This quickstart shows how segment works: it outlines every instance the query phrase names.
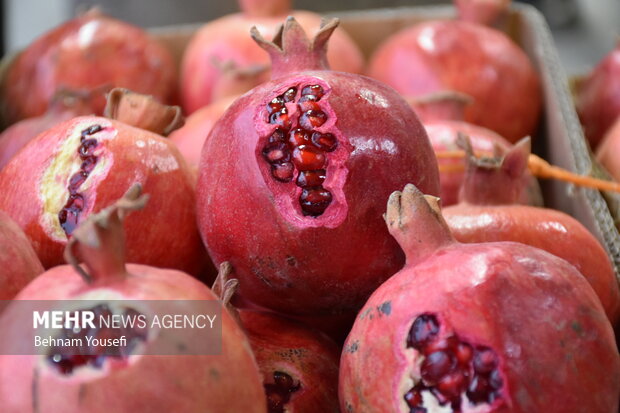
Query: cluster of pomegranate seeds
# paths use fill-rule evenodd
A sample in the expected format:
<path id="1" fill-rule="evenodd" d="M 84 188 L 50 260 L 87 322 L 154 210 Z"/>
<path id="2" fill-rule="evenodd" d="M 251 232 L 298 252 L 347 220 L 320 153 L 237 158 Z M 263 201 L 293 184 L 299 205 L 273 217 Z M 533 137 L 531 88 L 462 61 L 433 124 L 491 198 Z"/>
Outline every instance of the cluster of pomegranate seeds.
<path id="1" fill-rule="evenodd" d="M 336 137 L 330 133 L 323 133 L 313 130 L 326 122 L 327 116 L 321 109 L 318 102 L 324 95 L 324 89 L 319 85 L 311 85 L 301 88 L 300 98 L 296 101 L 298 88 L 292 87 L 282 94 L 274 98 L 267 106 L 269 123 L 278 125 L 263 149 L 263 157 L 270 163 L 272 176 L 280 182 L 290 182 L 294 177 L 296 169 L 298 173 L 296 183 L 302 190 L 299 200 L 303 215 L 315 217 L 322 215 L 332 200 L 332 194 L 322 186 L 326 176 L 327 157 L 326 153 L 334 151 L 338 144 Z M 293 123 L 286 106 L 287 102 L 296 102 L 300 115 L 297 124 Z"/>
<path id="2" fill-rule="evenodd" d="M 100 125 L 94 125 L 82 130 L 80 140 L 81 143 L 77 151 L 82 161 L 79 171 L 74 174 L 70 179 L 68 188 L 69 192 L 69 197 L 65 205 L 60 211 L 58 215 L 60 224 L 68 237 L 77 226 L 79 215 L 84 207 L 84 198 L 78 191 L 79 188 L 87 178 L 94 168 L 97 162 L 97 158 L 93 153 L 98 143 L 96 139 L 90 137 L 103 129 Z"/>
<path id="3" fill-rule="evenodd" d="M 101 368 L 107 356 L 122 359 L 127 358 L 138 344 L 145 341 L 147 337 L 147 331 L 139 328 L 134 324 L 134 328 L 108 328 L 104 327 L 96 330 L 90 329 L 64 329 L 60 339 L 79 339 L 82 345 L 77 347 L 71 346 L 56 346 L 51 348 L 47 357 L 48 361 L 58 369 L 62 374 L 69 375 L 77 368 L 87 365 Z M 126 346 L 114 347 L 109 346 L 89 347 L 86 338 L 88 336 L 101 340 L 126 338 Z M 94 312 L 95 316 L 94 324 L 99 325 L 100 316 L 110 321 L 113 314 L 106 304 L 102 304 L 88 310 Z M 123 316 L 137 319 L 141 314 L 133 309 L 126 309 Z"/>
<path id="4" fill-rule="evenodd" d="M 274 383 L 268 383 L 264 385 L 267 397 L 268 407 L 268 413 L 284 413 L 284 405 L 290 401 L 291 394 L 299 390 L 301 386 L 300 382 L 295 383 L 292 377 L 285 373 L 276 371 L 273 373 Z"/>
<path id="5" fill-rule="evenodd" d="M 490 403 L 501 397 L 501 390 L 503 383 L 500 372 L 497 354 L 489 347 L 480 345 L 474 346 L 455 335 L 439 338 L 440 325 L 436 315 L 426 313 L 420 315 L 414 320 L 407 339 L 407 347 L 417 349 L 424 357 L 420 369 L 422 380 L 418 383 L 405 394 L 404 398 L 410 408 L 410 413 L 427 413 L 427 409 L 423 405 L 422 391 L 431 391 L 441 406 L 449 404 L 454 412 L 460 412 L 463 392 L 472 404 Z"/>

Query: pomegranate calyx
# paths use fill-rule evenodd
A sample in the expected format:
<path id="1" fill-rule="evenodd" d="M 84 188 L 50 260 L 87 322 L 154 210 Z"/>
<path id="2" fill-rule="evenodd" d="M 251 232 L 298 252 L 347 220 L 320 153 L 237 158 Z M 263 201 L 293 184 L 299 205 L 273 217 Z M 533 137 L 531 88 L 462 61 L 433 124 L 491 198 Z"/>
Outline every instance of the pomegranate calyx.
<path id="1" fill-rule="evenodd" d="M 91 215 L 76 228 L 68 242 L 64 252 L 65 259 L 82 277 L 88 283 L 119 277 L 124 277 L 126 273 L 125 266 L 125 239 L 123 227 L 123 220 L 130 211 L 143 209 L 148 199 L 148 195 L 141 195 L 141 185 L 137 182 L 127 191 L 123 197 L 110 206 L 95 214 Z M 77 255 L 84 261 L 88 271 L 80 266 Z"/>
<path id="2" fill-rule="evenodd" d="M 339 23 L 339 19 L 323 20 L 320 28 L 312 40 L 309 39 L 304 30 L 294 17 L 289 16 L 284 25 L 280 27 L 272 41 L 265 40 L 255 26 L 251 28 L 251 35 L 260 47 L 269 53 L 272 61 L 272 79 L 276 79 L 290 73 L 312 70 L 325 70 L 329 68 L 326 55 L 328 41 Z"/>
<path id="3" fill-rule="evenodd" d="M 230 278 L 233 270 L 231 263 L 226 261 L 220 265 L 218 274 L 211 287 L 212 292 L 222 301 L 222 305 L 227 309 L 230 314 L 237 322 L 241 326 L 243 326 L 237 309 L 231 302 L 239 287 L 239 281 L 235 278 Z"/>
<path id="4" fill-rule="evenodd" d="M 153 132 L 163 136 L 165 136 L 184 125 L 184 120 L 180 106 L 169 106 L 162 104 L 151 96 L 139 94 L 123 88 L 115 88 L 107 95 L 107 103 L 104 112 L 104 116 L 127 124 L 135 127 Z"/>
<path id="5" fill-rule="evenodd" d="M 529 137 L 523 138 L 508 151 L 504 154 L 498 153 L 500 149 L 496 148 L 494 157 L 476 156 L 468 137 L 460 133 L 456 144 L 465 150 L 467 164 L 464 181 L 459 194 L 459 201 L 477 205 L 502 205 L 518 203 L 525 186 L 523 176 L 526 172 L 528 167 L 528 161 L 531 150 L 531 141 Z"/>
<path id="6" fill-rule="evenodd" d="M 397 241 L 406 255 L 406 265 L 414 265 L 427 257 L 442 247 L 455 242 L 447 224 L 443 218 L 439 206 L 439 198 L 425 195 L 412 184 L 407 184 L 403 191 L 395 191 L 390 195 L 387 206 L 387 211 L 384 217 L 390 233 Z"/>

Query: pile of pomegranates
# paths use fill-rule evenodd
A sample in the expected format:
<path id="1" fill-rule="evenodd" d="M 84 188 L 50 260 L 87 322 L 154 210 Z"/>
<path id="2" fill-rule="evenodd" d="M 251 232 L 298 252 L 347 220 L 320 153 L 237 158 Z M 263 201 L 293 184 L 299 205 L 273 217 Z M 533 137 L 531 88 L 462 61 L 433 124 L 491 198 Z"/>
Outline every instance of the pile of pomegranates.
<path id="1" fill-rule="evenodd" d="M 508 0 L 454 0 L 453 18 L 419 21 L 407 28 L 387 18 L 363 29 L 358 23 L 374 14 L 351 16 L 344 32 L 338 20 L 291 9 L 290 0 L 239 0 L 241 12 L 214 20 L 184 33 L 160 36 L 91 10 L 46 33 L 6 63 L 0 77 L 0 268 L 0 413 L 171 413 L 448 413 L 617 412 L 620 404 L 620 287 L 610 253 L 584 225 L 564 212 L 542 208 L 546 195 L 535 177 L 566 176 L 530 153 L 530 136 L 544 148 L 543 98 L 538 56 L 530 56 L 501 29 L 517 25 L 522 17 Z M 613 62 L 605 62 L 579 90 L 579 111 L 587 131 L 591 120 L 605 137 L 596 154 L 615 176 L 620 170 L 614 151 L 620 138 L 620 123 L 604 132 L 594 102 L 609 79 Z M 591 185 L 592 178 L 579 176 L 571 182 Z M 596 182 L 601 186 L 620 189 L 611 182 Z M 613 111 L 613 98 L 601 104 Z"/>

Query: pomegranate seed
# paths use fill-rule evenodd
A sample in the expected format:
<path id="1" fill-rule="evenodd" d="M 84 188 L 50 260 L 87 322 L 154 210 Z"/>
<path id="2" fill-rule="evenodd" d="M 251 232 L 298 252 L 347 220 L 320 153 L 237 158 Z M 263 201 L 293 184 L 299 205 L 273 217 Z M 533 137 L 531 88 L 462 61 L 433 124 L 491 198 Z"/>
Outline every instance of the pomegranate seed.
<path id="1" fill-rule="evenodd" d="M 263 155 L 269 163 L 280 163 L 289 161 L 290 157 L 290 153 L 287 145 L 283 142 L 268 144 L 263 150 Z"/>
<path id="2" fill-rule="evenodd" d="M 480 375 L 475 375 L 471 381 L 466 392 L 467 396 L 473 403 L 477 404 L 487 402 L 490 394 L 492 390 L 487 379 Z"/>
<path id="3" fill-rule="evenodd" d="M 280 164 L 273 164 L 271 171 L 273 177 L 278 180 L 282 182 L 288 182 L 292 180 L 294 172 L 294 165 L 290 162 L 285 162 Z"/>
<path id="4" fill-rule="evenodd" d="M 294 147 L 302 145 L 305 145 L 309 143 L 308 134 L 308 132 L 301 128 L 296 128 L 290 131 L 288 142 Z"/>
<path id="5" fill-rule="evenodd" d="M 331 203 L 332 197 L 331 193 L 320 187 L 318 188 L 304 189 L 300 197 L 300 202 L 304 215 L 317 216 L 321 215 L 329 205 Z"/>
<path id="6" fill-rule="evenodd" d="M 301 95 L 303 96 L 312 95 L 316 97 L 316 100 L 319 100 L 324 95 L 324 91 L 322 87 L 319 85 L 308 85 L 310 86 L 305 86 L 302 90 Z"/>
<path id="7" fill-rule="evenodd" d="M 82 143 L 79 148 L 78 151 L 79 156 L 83 159 L 84 158 L 92 155 L 97 145 L 97 140 L 95 139 L 87 139 L 82 142 Z"/>
<path id="8" fill-rule="evenodd" d="M 455 361 L 453 356 L 447 352 L 443 351 L 438 351 L 430 354 L 423 360 L 421 367 L 421 375 L 427 385 L 432 385 L 438 382 L 441 378 L 452 370 L 455 365 Z"/>
<path id="9" fill-rule="evenodd" d="M 467 385 L 466 378 L 463 373 L 456 371 L 458 372 L 453 372 L 446 375 L 439 381 L 436 387 L 443 395 L 452 400 L 459 398 L 462 392 L 466 389 Z"/>
<path id="10" fill-rule="evenodd" d="M 299 111 L 303 113 L 303 112 L 314 111 L 320 111 L 321 109 L 320 105 L 313 99 L 309 99 L 314 97 L 313 95 L 309 95 L 301 98 L 298 103 Z"/>
<path id="11" fill-rule="evenodd" d="M 422 349 L 433 340 L 434 340 L 439 331 L 439 323 L 435 315 L 426 313 L 417 317 L 414 321 L 408 335 L 407 343 L 407 347 L 412 347 L 418 350 Z"/>
<path id="12" fill-rule="evenodd" d="M 93 125 L 89 127 L 83 130 L 82 129 L 81 136 L 83 138 L 92 135 L 102 130 L 103 129 L 101 125 Z"/>
<path id="13" fill-rule="evenodd" d="M 474 371 L 481 374 L 487 374 L 491 372 L 497 365 L 497 358 L 494 351 L 487 347 L 477 347 L 474 357 L 473 362 Z"/>
<path id="14" fill-rule="evenodd" d="M 267 397 L 268 407 L 268 413 L 284 413 L 284 405 L 290 401 L 291 394 L 297 391 L 301 387 L 300 383 L 295 384 L 291 376 L 282 372 L 274 372 L 273 376 L 274 378 L 275 384 L 268 383 L 264 385 Z"/>
<path id="15" fill-rule="evenodd" d="M 333 134 L 329 133 L 324 134 L 319 132 L 314 132 L 311 139 L 313 144 L 319 148 L 327 152 L 333 152 L 337 147 L 338 142 L 336 138 Z"/>
<path id="16" fill-rule="evenodd" d="M 79 187 L 83 184 L 87 177 L 87 175 L 81 172 L 76 172 L 71 178 L 69 182 L 69 192 L 71 193 L 75 193 Z"/>
<path id="17" fill-rule="evenodd" d="M 422 405 L 423 401 L 422 394 L 421 396 L 421 391 L 415 387 L 414 387 L 405 394 L 404 398 L 410 408 L 418 407 Z"/>
<path id="18" fill-rule="evenodd" d="M 287 131 L 291 128 L 292 124 L 286 108 L 284 108 L 281 110 L 270 115 L 270 123 L 275 124 Z"/>
<path id="19" fill-rule="evenodd" d="M 492 388 L 496 390 L 501 388 L 503 384 L 503 380 L 500 375 L 499 370 L 495 369 L 496 370 L 493 370 L 489 376 L 489 384 Z"/>
<path id="20" fill-rule="evenodd" d="M 295 87 L 291 87 L 282 95 L 285 102 L 291 102 L 295 100 L 297 92 L 297 90 Z"/>
<path id="21" fill-rule="evenodd" d="M 80 167 L 81 170 L 88 175 L 93 170 L 96 165 L 97 161 L 97 157 L 91 156 L 87 156 L 83 161 Z"/>
<path id="22" fill-rule="evenodd" d="M 443 406 L 444 405 L 448 404 L 451 400 L 440 392 L 436 387 L 431 387 L 430 390 L 437 400 L 439 404 Z"/>
<path id="23" fill-rule="evenodd" d="M 469 344 L 461 342 L 457 345 L 456 352 L 456 357 L 459 363 L 463 365 L 464 365 L 468 364 L 471 360 L 473 355 L 473 350 L 471 346 Z"/>
<path id="24" fill-rule="evenodd" d="M 274 380 L 276 385 L 281 388 L 288 390 L 294 387 L 294 383 L 293 378 L 289 375 L 285 373 L 277 371 L 273 373 Z"/>
<path id="25" fill-rule="evenodd" d="M 297 180 L 297 185 L 304 188 L 307 187 L 313 187 L 320 186 L 324 182 L 326 175 L 325 170 L 321 169 L 320 170 L 310 171 L 303 171 L 299 173 Z"/>
<path id="26" fill-rule="evenodd" d="M 286 134 L 282 130 L 278 128 L 273 133 L 269 138 L 268 143 L 284 142 Z"/>
<path id="27" fill-rule="evenodd" d="M 269 114 L 271 115 L 272 113 L 281 111 L 285 106 L 285 102 L 283 96 L 279 96 L 275 98 L 271 100 L 272 101 L 267 104 L 267 109 Z"/>
<path id="28" fill-rule="evenodd" d="M 429 354 L 436 351 L 446 350 L 450 350 L 453 352 L 455 352 L 460 342 L 458 338 L 454 334 L 434 341 L 428 345 L 428 346 L 425 350 L 426 353 Z"/>
<path id="29" fill-rule="evenodd" d="M 320 169 L 324 167 L 326 162 L 325 156 L 321 151 L 314 147 L 309 145 L 302 145 L 294 149 L 292 157 L 294 165 L 301 171 L 304 171 Z"/>
<path id="30" fill-rule="evenodd" d="M 310 110 L 303 113 L 300 118 L 299 122 L 302 127 L 306 129 L 311 129 L 319 127 L 325 123 L 327 119 L 327 115 L 322 111 Z"/>

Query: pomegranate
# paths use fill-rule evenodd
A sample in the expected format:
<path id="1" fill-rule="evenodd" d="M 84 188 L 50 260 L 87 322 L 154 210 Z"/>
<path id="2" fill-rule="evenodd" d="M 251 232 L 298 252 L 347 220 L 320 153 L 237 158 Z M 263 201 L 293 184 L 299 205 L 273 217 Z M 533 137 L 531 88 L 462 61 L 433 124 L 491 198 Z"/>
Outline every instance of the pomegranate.
<path id="1" fill-rule="evenodd" d="M 251 40 L 248 34 L 253 26 L 259 27 L 266 38 L 276 34 L 282 21 L 289 15 L 294 16 L 306 31 L 317 32 L 321 22 L 321 17 L 315 13 L 291 10 L 291 0 L 240 0 L 241 13 L 229 15 L 207 23 L 194 35 L 184 53 L 181 69 L 181 84 L 182 104 L 185 111 L 190 113 L 223 97 L 244 93 L 256 86 L 269 80 L 269 56 Z M 328 54 L 328 59 L 332 68 L 336 70 L 354 73 L 362 73 L 364 62 L 361 52 L 354 42 L 343 30 L 333 35 Z"/>
<path id="2" fill-rule="evenodd" d="M 183 349 L 192 343 L 184 342 L 187 338 L 175 336 L 179 353 L 163 356 L 146 354 L 171 337 L 155 333 L 150 322 L 143 329 L 137 322 L 122 328 L 105 327 L 102 322 L 87 331 L 63 330 L 63 337 L 75 337 L 82 333 L 95 338 L 125 336 L 128 344 L 113 352 L 94 345 L 79 352 L 66 348 L 47 347 L 38 355 L 0 355 L 0 395 L 3 413 L 34 413 L 165 412 L 265 412 L 266 403 L 258 369 L 246 337 L 233 318 L 223 309 L 221 316 L 222 347 L 219 355 L 187 355 Z M 129 211 L 142 207 L 146 198 L 137 198 L 140 186 L 134 186 L 123 199 L 85 220 L 75 231 L 65 253 L 71 265 L 62 265 L 49 270 L 31 283 L 17 296 L 16 300 L 85 300 L 89 303 L 98 302 L 90 310 L 97 314 L 144 315 L 157 314 L 153 300 L 217 300 L 216 296 L 200 282 L 180 271 L 125 263 L 122 219 Z M 9 306 L 2 321 L 3 336 L 16 341 L 24 329 L 24 318 L 32 320 L 32 314 L 12 313 Z M 78 257 L 84 261 L 86 270 L 76 263 Z"/>
<path id="3" fill-rule="evenodd" d="M 220 271 L 212 289 L 220 298 L 229 311 L 243 327 L 248 337 L 262 375 L 267 399 L 268 413 L 277 413 L 292 412 L 301 413 L 330 412 L 339 413 L 338 394 L 338 380 L 339 348 L 326 336 L 297 322 L 291 321 L 274 313 L 255 309 L 237 309 L 231 304 L 240 282 L 231 276 L 232 268 L 228 262 L 220 264 Z"/>
<path id="4" fill-rule="evenodd" d="M 45 269 L 63 263 L 62 252 L 75 227 L 84 217 L 105 207 L 117 199 L 137 180 L 153 195 L 149 207 L 133 215 L 127 222 L 128 259 L 133 262 L 167 268 L 176 268 L 196 275 L 204 268 L 206 256 L 196 224 L 194 178 L 189 168 L 173 143 L 153 132 L 140 128 L 145 126 L 162 134 L 178 125 L 180 115 L 179 108 L 164 107 L 148 97 L 117 89 L 110 93 L 108 113 L 115 118 L 133 122 L 134 126 L 109 118 L 90 116 L 78 117 L 62 123 L 41 134 L 24 147 L 0 172 L 0 209 L 4 210 L 20 225 L 31 241 Z"/>
<path id="5" fill-rule="evenodd" d="M 501 19 L 505 17 L 509 9 L 511 1 L 509 0 L 456 0 L 454 1 L 457 11 L 459 20 L 467 21 L 484 25 L 491 26 L 498 23 Z"/>
<path id="6" fill-rule="evenodd" d="M 620 116 L 612 127 L 607 131 L 596 151 L 596 158 L 610 173 L 614 180 L 620 182 L 620 165 L 618 155 L 620 152 Z"/>
<path id="7" fill-rule="evenodd" d="M 477 158 L 473 155 L 471 146 L 468 146 L 468 166 L 460 197 L 461 203 L 444 209 L 443 215 L 457 241 L 470 243 L 498 241 L 514 241 L 537 247 L 566 260 L 577 268 L 588 281 L 599 297 L 611 322 L 614 323 L 620 320 L 620 292 L 612 264 L 604 248 L 584 226 L 572 217 L 560 211 L 523 205 L 514 205 L 520 197 L 524 186 L 523 175 L 526 170 L 530 148 L 530 140 L 523 140 L 503 156 L 492 158 Z"/>
<path id="8" fill-rule="evenodd" d="M 91 114 L 90 101 L 98 95 L 103 93 L 106 88 L 101 89 L 97 89 L 83 93 L 78 91 L 59 91 L 52 101 L 46 113 L 43 115 L 25 119 L 16 123 L 5 130 L 0 135 L 0 169 L 24 146 L 31 140 L 41 133 L 57 124 L 78 116 Z"/>
<path id="9" fill-rule="evenodd" d="M 4 212 L 0 211 L 0 265 L 3 269 L 0 272 L 0 300 L 10 300 L 35 277 L 44 272 L 44 269 L 37 256 L 28 239 L 20 227 Z"/>
<path id="10" fill-rule="evenodd" d="M 474 101 L 470 96 L 460 93 L 451 91 L 440 91 L 417 97 L 404 96 L 418 117 L 424 124 L 439 121 L 445 120 L 464 121 L 464 115 L 465 107 Z"/>
<path id="11" fill-rule="evenodd" d="M 611 326 L 595 293 L 586 281 L 571 264 L 542 250 L 518 243 L 502 242 L 475 244 L 460 244 L 453 239 L 439 211 L 437 198 L 426 197 L 411 184 L 401 192 L 396 192 L 390 197 L 386 218 L 390 230 L 407 254 L 407 265 L 375 291 L 359 314 L 341 355 L 339 391 L 342 412 L 428 412 L 575 412 L 602 413 L 617 411 L 620 394 L 620 360 Z"/>
<path id="12" fill-rule="evenodd" d="M 620 114 L 620 44 L 601 60 L 588 76 L 577 83 L 575 93 L 577 111 L 584 130 L 585 135 L 592 148 L 596 148 L 606 133 Z"/>
<path id="13" fill-rule="evenodd" d="M 129 87 L 136 92 L 149 94 L 165 103 L 170 103 L 176 92 L 176 69 L 170 52 L 139 28 L 101 14 L 97 9 L 68 21 L 39 38 L 17 56 L 7 69 L 2 87 L 2 111 L 4 120 L 10 124 L 23 119 L 41 115 L 46 112 L 54 95 L 61 89 L 86 90 L 98 88 L 105 84 L 114 87 Z M 105 105 L 105 98 L 92 99 L 92 108 L 89 113 L 101 114 Z"/>
<path id="14" fill-rule="evenodd" d="M 198 168 L 200 160 L 200 154 L 205 140 L 213 126 L 231 104 L 238 96 L 223 98 L 204 107 L 196 111 L 185 120 L 185 124 L 180 128 L 172 132 L 169 137 L 177 146 L 181 153 L 192 167 Z"/>
<path id="15" fill-rule="evenodd" d="M 255 29 L 252 36 L 273 58 L 273 80 L 258 87 L 236 100 L 213 128 L 203 147 L 197 190 L 199 228 L 210 255 L 216 264 L 230 260 L 240 281 L 240 295 L 256 304 L 289 314 L 317 316 L 355 312 L 372 291 L 385 279 L 403 265 L 404 258 L 398 246 L 389 236 L 381 219 L 382 205 L 394 188 L 412 180 L 431 193 L 438 194 L 438 178 L 435 158 L 423 128 L 406 102 L 391 88 L 363 76 L 326 70 L 325 46 L 338 21 L 333 20 L 323 27 L 310 42 L 295 18 L 289 18 L 281 35 L 268 43 Z"/>
<path id="16" fill-rule="evenodd" d="M 542 103 L 540 81 L 534 67 L 525 53 L 509 38 L 502 32 L 476 24 L 459 21 L 428 21 L 403 30 L 386 40 L 373 54 L 370 64 L 370 76 L 390 85 L 403 95 L 418 96 L 442 90 L 454 90 L 471 96 L 475 101 L 465 109 L 465 121 L 491 129 L 511 142 L 515 142 L 525 136 L 535 134 Z"/>
<path id="17" fill-rule="evenodd" d="M 434 122 L 425 123 L 425 127 L 434 150 L 439 157 L 438 162 L 440 170 L 441 200 L 443 206 L 449 206 L 457 203 L 460 189 L 463 183 L 465 174 L 462 168 L 462 159 L 441 158 L 441 153 L 459 150 L 457 142 L 460 135 L 468 136 L 475 151 L 491 154 L 498 150 L 506 151 L 512 145 L 499 135 L 488 129 L 464 122 L 447 120 L 443 121 L 439 120 Z M 519 203 L 528 204 L 542 205 L 542 195 L 537 181 L 529 172 L 525 171 L 520 178 L 526 186 L 526 191 L 520 191 Z"/>

